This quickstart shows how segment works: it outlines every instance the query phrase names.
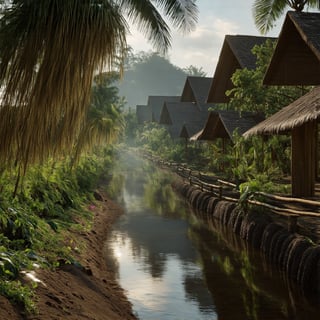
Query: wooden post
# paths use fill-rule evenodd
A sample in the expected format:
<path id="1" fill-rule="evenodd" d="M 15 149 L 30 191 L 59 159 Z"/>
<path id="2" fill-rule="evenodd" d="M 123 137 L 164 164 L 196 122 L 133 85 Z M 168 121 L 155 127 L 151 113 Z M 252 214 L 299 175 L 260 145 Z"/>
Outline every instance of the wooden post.
<path id="1" fill-rule="evenodd" d="M 299 127 L 292 130 L 292 159 L 291 165 L 292 187 L 292 195 L 296 197 L 309 197 L 314 195 L 315 179 L 315 171 L 316 155 L 316 140 L 315 136 L 316 126 L 316 121 L 311 121 L 306 123 Z"/>

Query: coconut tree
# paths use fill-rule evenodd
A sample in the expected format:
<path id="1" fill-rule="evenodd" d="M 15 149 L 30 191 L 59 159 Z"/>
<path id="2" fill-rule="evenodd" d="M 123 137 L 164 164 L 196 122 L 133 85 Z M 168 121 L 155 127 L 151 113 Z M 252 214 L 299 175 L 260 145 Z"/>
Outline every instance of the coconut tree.
<path id="1" fill-rule="evenodd" d="M 302 11 L 306 8 L 319 8 L 320 0 L 255 0 L 253 6 L 253 14 L 256 26 L 262 34 L 266 34 L 274 26 L 274 22 L 282 15 L 287 8 L 290 8 L 297 11 Z"/>
<path id="2" fill-rule="evenodd" d="M 86 118 L 78 135 L 76 141 L 72 155 L 73 162 L 78 159 L 82 152 L 90 150 L 95 147 L 111 143 L 118 138 L 124 126 L 123 117 L 121 111 L 124 105 L 124 100 L 117 95 L 119 91 L 117 87 L 111 85 L 119 79 L 119 74 L 115 72 L 109 72 L 107 73 L 102 73 L 94 77 L 90 107 L 87 113 Z"/>
<path id="3" fill-rule="evenodd" d="M 135 24 L 153 44 L 156 50 L 164 52 L 170 47 L 170 29 L 164 18 L 170 21 L 174 27 L 184 31 L 192 29 L 195 25 L 197 17 L 197 8 L 193 0 L 30 0 L 12 0 L 9 5 L 3 8 L 0 20 L 0 80 L 2 87 L 2 100 L 0 108 L 0 162 L 5 163 L 14 163 L 25 164 L 42 160 L 51 155 L 56 155 L 74 145 L 85 120 L 88 109 L 93 78 L 97 70 L 111 70 L 115 59 L 123 59 L 127 47 L 126 39 L 129 29 L 129 23 Z"/>

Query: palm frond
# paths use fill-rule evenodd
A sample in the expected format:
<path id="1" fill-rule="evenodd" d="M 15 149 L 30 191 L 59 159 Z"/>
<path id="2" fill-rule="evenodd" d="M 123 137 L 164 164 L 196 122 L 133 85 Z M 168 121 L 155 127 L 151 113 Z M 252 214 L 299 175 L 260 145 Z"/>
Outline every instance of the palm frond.
<path id="1" fill-rule="evenodd" d="M 307 0 L 306 3 L 306 7 L 309 8 L 315 8 L 320 9 L 320 1 L 318 0 Z"/>
<path id="2" fill-rule="evenodd" d="M 261 34 L 266 34 L 273 26 L 275 22 L 283 13 L 287 4 L 286 0 L 255 0 L 252 11 L 253 11 L 253 16 L 257 27 Z"/>
<path id="3" fill-rule="evenodd" d="M 136 25 L 141 32 L 143 32 L 152 43 L 155 48 L 160 52 L 165 53 L 171 44 L 170 28 L 157 9 L 158 6 L 163 11 L 165 16 L 172 22 L 173 26 L 183 31 L 189 31 L 193 29 L 197 21 L 198 10 L 193 0 L 159 0 L 151 2 L 150 0 L 119 0 L 122 9 L 128 17 L 131 22 Z"/>
<path id="4" fill-rule="evenodd" d="M 286 7 L 293 9 L 297 11 L 302 11 L 306 8 L 310 9 L 315 8 L 320 9 L 320 0 L 255 0 L 252 11 L 253 11 L 253 15 L 255 23 L 259 30 L 262 34 L 266 34 L 272 28 L 274 23 L 283 13 Z"/>
<path id="5" fill-rule="evenodd" d="M 131 23 L 137 26 L 138 30 L 142 32 L 152 44 L 157 51 L 165 53 L 171 45 L 171 38 L 170 31 L 169 27 L 156 8 L 149 0 L 120 0 L 120 5 L 124 13 L 128 18 Z"/>
<path id="6" fill-rule="evenodd" d="M 155 3 L 159 4 L 162 9 L 163 9 L 165 13 L 170 19 L 174 26 L 183 31 L 186 32 L 190 31 L 194 29 L 196 25 L 198 17 L 198 9 L 196 4 L 194 0 L 156 0 Z"/>
<path id="7" fill-rule="evenodd" d="M 13 112 L 8 112 L 2 107 L 1 111 L 0 126 L 2 131 L 10 122 L 13 142 L 9 148 L 3 136 L 0 136 L 0 159 L 11 162 L 10 155 L 15 153 L 17 160 L 25 163 L 29 162 L 40 161 L 50 155 L 64 149 L 69 149 L 82 127 L 88 109 L 93 76 L 96 71 L 105 67 L 111 68 L 115 58 L 122 55 L 126 46 L 127 24 L 118 8 L 108 1 L 93 2 L 89 0 L 54 0 L 42 1 L 32 0 L 26 1 L 18 0 L 13 3 L 11 8 L 5 11 L 0 21 L 0 80 L 3 86 L 3 106 L 7 106 L 11 106 Z"/>
<path id="8" fill-rule="evenodd" d="M 117 109 L 111 104 L 108 108 L 108 114 L 101 112 L 96 112 L 88 114 L 87 120 L 84 124 L 77 138 L 73 151 L 73 163 L 77 161 L 80 157 L 82 153 L 93 149 L 94 147 L 106 145 L 116 141 L 123 129 L 124 125 L 123 118 Z"/>
<path id="9" fill-rule="evenodd" d="M 166 51 L 170 45 L 170 29 L 157 8 L 162 9 L 166 17 L 178 28 L 188 30 L 195 25 L 197 9 L 194 0 L 43 0 L 14 0 L 2 11 L 0 19 L 0 78 L 2 97 L 0 109 L 0 162 L 5 163 L 17 163 L 26 165 L 31 162 L 40 162 L 49 157 L 69 151 L 78 141 L 87 126 L 91 87 L 94 74 L 99 70 L 111 69 L 115 61 L 123 60 L 127 48 L 126 39 L 128 27 L 124 12 L 142 30 L 159 51 Z M 108 121 L 104 121 L 104 129 Z"/>

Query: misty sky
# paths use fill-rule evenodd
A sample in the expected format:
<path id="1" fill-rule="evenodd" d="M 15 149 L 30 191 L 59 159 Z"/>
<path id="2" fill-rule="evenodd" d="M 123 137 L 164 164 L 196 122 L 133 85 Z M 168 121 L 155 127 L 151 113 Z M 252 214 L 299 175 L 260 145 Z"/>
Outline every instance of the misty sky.
<path id="1" fill-rule="evenodd" d="M 238 34 L 245 35 L 260 35 L 254 24 L 252 13 L 252 5 L 255 0 L 198 0 L 197 2 L 199 9 L 199 21 L 196 30 L 187 35 L 183 36 L 175 32 L 173 34 L 172 47 L 169 53 L 169 59 L 173 64 L 182 68 L 191 65 L 197 66 L 198 68 L 202 67 L 209 77 L 213 76 L 217 60 L 218 60 L 223 41 L 226 34 L 234 35 Z M 140 33 L 131 29 L 132 35 L 128 37 L 128 42 L 133 48 L 135 52 L 152 50 L 152 48 Z M 283 16 L 277 23 L 276 27 L 266 36 L 278 36 L 284 19 Z"/>

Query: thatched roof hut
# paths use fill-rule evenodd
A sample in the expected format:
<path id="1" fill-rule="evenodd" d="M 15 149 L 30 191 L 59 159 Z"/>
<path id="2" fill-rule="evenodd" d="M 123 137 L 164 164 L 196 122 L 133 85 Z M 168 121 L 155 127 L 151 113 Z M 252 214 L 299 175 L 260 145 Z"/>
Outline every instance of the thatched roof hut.
<path id="1" fill-rule="evenodd" d="M 180 137 L 181 129 L 183 125 L 198 122 L 204 123 L 208 115 L 208 108 L 211 106 L 208 104 L 201 104 L 199 107 L 197 104 L 190 102 L 165 102 L 161 114 L 159 123 L 162 124 L 168 125 L 168 129 L 170 134 L 172 138 L 176 138 Z"/>
<path id="2" fill-rule="evenodd" d="M 242 112 L 231 110 L 221 110 L 217 111 L 211 111 L 209 115 L 206 123 L 202 131 L 197 134 L 190 139 L 195 140 L 214 140 L 218 138 L 221 138 L 233 141 L 233 134 L 237 131 L 239 135 L 243 134 L 245 132 L 250 128 L 251 128 L 264 119 L 263 115 L 255 113 L 249 112 Z"/>
<path id="3" fill-rule="evenodd" d="M 152 120 L 152 111 L 151 107 L 150 107 L 146 105 L 137 105 L 136 108 L 136 113 L 138 124 L 142 124 L 146 122 L 151 122 Z"/>
<path id="4" fill-rule="evenodd" d="M 264 78 L 264 84 L 273 85 L 320 85 L 320 79 L 320 13 L 302 12 L 298 12 L 288 11 L 278 39 L 277 45 Z"/>
<path id="5" fill-rule="evenodd" d="M 172 102 L 179 102 L 180 100 L 180 96 L 149 96 L 147 105 L 151 108 L 152 112 L 152 121 L 155 122 L 159 123 L 160 118 L 160 114 L 165 101 Z"/>
<path id="6" fill-rule="evenodd" d="M 212 78 L 208 77 L 204 77 L 188 76 L 185 83 L 182 93 L 180 102 L 194 102 L 198 104 L 202 104 L 206 102 L 207 99 L 210 86 L 211 86 Z"/>
<path id="7" fill-rule="evenodd" d="M 256 65 L 256 57 L 252 52 L 252 48 L 256 45 L 262 45 L 267 39 L 276 40 L 276 38 L 263 37 L 243 35 L 226 35 L 223 44 L 213 78 L 209 91 L 207 99 L 207 102 L 216 103 L 224 103 L 228 102 L 230 98 L 225 95 L 225 92 L 233 88 L 231 77 L 236 70 L 245 68 L 250 69 L 255 69 Z"/>
<path id="8" fill-rule="evenodd" d="M 203 117 L 203 118 L 197 121 L 193 121 L 188 123 L 183 124 L 180 130 L 179 138 L 184 138 L 188 140 L 197 133 L 204 127 L 206 121 L 206 117 Z"/>
<path id="9" fill-rule="evenodd" d="M 243 134 L 246 137 L 259 134 L 264 135 L 291 133 L 292 147 L 291 171 L 292 179 L 292 194 L 295 196 L 314 196 L 315 178 L 317 174 L 317 161 L 318 157 L 317 153 L 317 127 L 320 116 L 320 87 L 316 87 L 308 93 L 254 127 Z"/>

